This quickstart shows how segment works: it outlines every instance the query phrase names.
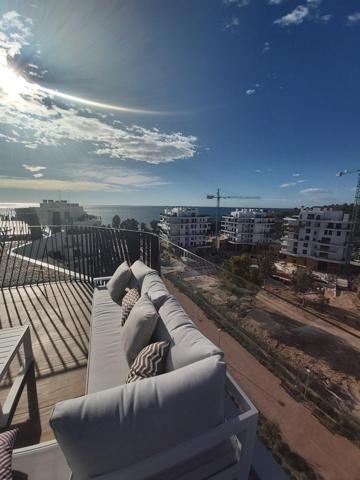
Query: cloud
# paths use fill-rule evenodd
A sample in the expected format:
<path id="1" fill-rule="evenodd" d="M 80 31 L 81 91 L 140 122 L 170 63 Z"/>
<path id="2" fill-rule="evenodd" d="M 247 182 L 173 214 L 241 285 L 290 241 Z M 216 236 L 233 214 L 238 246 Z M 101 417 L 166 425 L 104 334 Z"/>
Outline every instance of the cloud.
<path id="1" fill-rule="evenodd" d="M 265 42 L 264 43 L 262 51 L 263 54 L 269 51 L 270 49 L 270 43 L 267 41 Z"/>
<path id="2" fill-rule="evenodd" d="M 246 94 L 250 96 L 255 94 L 256 92 L 256 90 L 254 89 L 247 89 L 246 92 Z"/>
<path id="3" fill-rule="evenodd" d="M 299 180 L 298 179 L 296 183 L 303 183 L 307 181 L 303 179 Z"/>
<path id="4" fill-rule="evenodd" d="M 295 173 L 291 175 L 294 177 L 299 177 L 302 175 L 299 173 Z"/>
<path id="5" fill-rule="evenodd" d="M 275 21 L 274 23 L 279 25 L 282 26 L 299 25 L 299 24 L 303 23 L 304 19 L 310 14 L 310 11 L 308 7 L 301 5 L 299 5 L 290 13 L 276 20 Z"/>
<path id="6" fill-rule="evenodd" d="M 262 173 L 262 170 L 258 169 L 257 170 L 256 168 L 255 173 Z"/>
<path id="7" fill-rule="evenodd" d="M 328 23 L 332 18 L 332 15 L 330 14 L 324 14 L 326 15 L 321 15 L 319 18 L 320 21 L 324 23 Z"/>
<path id="8" fill-rule="evenodd" d="M 295 186 L 297 183 L 298 182 L 291 182 L 287 183 L 284 183 L 280 185 L 279 184 L 279 188 L 287 188 L 291 186 Z"/>
<path id="9" fill-rule="evenodd" d="M 227 30 L 236 31 L 237 27 L 240 25 L 240 21 L 238 17 L 232 17 L 232 19 L 224 25 L 224 30 Z"/>
<path id="10" fill-rule="evenodd" d="M 331 194 L 332 192 L 332 191 L 328 189 L 318 188 L 308 188 L 300 191 L 300 194 L 305 195 L 312 195 L 327 194 Z"/>
<path id="11" fill-rule="evenodd" d="M 31 20 L 22 17 L 14 11 L 0 17 L 0 124 L 10 127 L 12 134 L 1 134 L 0 138 L 7 143 L 16 143 L 30 149 L 36 149 L 44 146 L 57 147 L 75 143 L 86 144 L 90 154 L 114 158 L 122 160 L 126 159 L 156 164 L 171 162 L 186 158 L 193 158 L 197 150 L 196 137 L 178 132 L 163 132 L 156 128 L 146 128 L 136 124 L 127 125 L 92 112 L 77 109 L 67 100 L 58 100 L 50 93 L 39 89 L 36 84 L 29 82 L 22 73 L 16 72 L 13 67 L 12 62 L 21 55 L 23 47 L 27 45 L 31 36 Z"/>
<path id="12" fill-rule="evenodd" d="M 350 25 L 354 25 L 360 23 L 360 12 L 355 12 L 352 14 L 348 15 L 347 20 L 348 18 L 348 22 Z"/>
<path id="13" fill-rule="evenodd" d="M 283 0 L 268 0 L 268 4 L 271 5 L 279 5 L 285 1 Z"/>
<path id="14" fill-rule="evenodd" d="M 44 176 L 42 173 L 36 173 L 32 175 L 34 176 L 32 177 L 36 178 L 40 178 Z"/>
<path id="15" fill-rule="evenodd" d="M 41 172 L 39 171 L 46 170 L 47 167 L 43 166 L 39 166 L 23 164 L 24 165 L 22 165 L 24 169 L 32 173 Z"/>
<path id="16" fill-rule="evenodd" d="M 247 6 L 250 4 L 250 0 L 223 0 L 223 2 L 222 3 L 227 6 L 238 6 L 236 7 L 242 8 Z"/>

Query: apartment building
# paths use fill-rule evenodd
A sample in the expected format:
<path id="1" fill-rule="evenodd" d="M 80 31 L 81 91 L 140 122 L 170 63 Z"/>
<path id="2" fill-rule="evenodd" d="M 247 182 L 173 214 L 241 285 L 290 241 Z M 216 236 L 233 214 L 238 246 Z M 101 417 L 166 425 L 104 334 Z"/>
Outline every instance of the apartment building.
<path id="1" fill-rule="evenodd" d="M 209 217 L 205 215 L 200 215 L 198 208 L 186 207 L 176 207 L 172 208 L 165 208 L 164 213 L 160 215 L 159 230 L 160 228 L 160 236 L 184 248 L 205 247 L 210 246 L 209 234 L 211 225 L 209 221 Z"/>
<path id="2" fill-rule="evenodd" d="M 282 239 L 282 247 L 281 252 L 285 255 L 287 260 L 293 263 L 306 266 L 314 270 L 325 271 L 331 273 L 338 273 L 346 262 L 349 245 L 349 240 L 351 225 L 350 214 L 342 211 L 329 208 L 313 207 L 311 208 L 302 208 L 299 215 L 296 217 L 285 218 L 285 233 Z"/>
<path id="3" fill-rule="evenodd" d="M 237 209 L 222 217 L 221 228 L 222 233 L 229 242 L 235 244 L 249 245 L 268 244 L 273 241 L 273 230 L 275 219 L 267 214 L 263 209 Z"/>

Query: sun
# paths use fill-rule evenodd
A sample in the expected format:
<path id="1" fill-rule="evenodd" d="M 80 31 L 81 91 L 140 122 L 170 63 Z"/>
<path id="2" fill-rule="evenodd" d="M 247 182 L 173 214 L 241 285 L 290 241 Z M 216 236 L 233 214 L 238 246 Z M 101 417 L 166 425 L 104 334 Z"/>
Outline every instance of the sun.
<path id="1" fill-rule="evenodd" d="M 0 89 L 7 95 L 12 97 L 16 97 L 26 92 L 28 88 L 28 82 L 19 74 L 15 70 L 10 67 L 6 66 L 0 66 Z"/>

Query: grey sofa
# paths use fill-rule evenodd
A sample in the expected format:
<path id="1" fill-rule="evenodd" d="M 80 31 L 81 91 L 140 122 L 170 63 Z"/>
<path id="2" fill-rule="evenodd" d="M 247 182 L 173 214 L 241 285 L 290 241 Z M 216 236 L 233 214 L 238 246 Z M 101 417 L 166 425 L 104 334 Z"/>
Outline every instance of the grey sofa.
<path id="1" fill-rule="evenodd" d="M 254 406 L 226 372 L 222 351 L 202 335 L 174 297 L 170 295 L 157 271 L 141 268 L 135 278 L 142 294 L 147 293 L 157 308 L 160 318 L 153 337 L 154 341 L 167 339 L 171 342 L 166 362 L 166 371 L 162 375 L 130 384 L 125 384 L 129 368 L 122 346 L 121 307 L 111 299 L 106 287 L 107 278 L 96 279 L 93 299 L 86 393 L 85 397 L 60 403 L 55 408 L 51 422 L 56 436 L 74 472 L 74 479 L 131 480 L 143 479 L 158 480 L 244 479 L 248 477 L 256 434 L 257 412 Z M 29 479 L 50 478 L 42 475 L 36 461 L 54 462 L 56 474 L 51 478 L 65 480 L 70 472 L 57 441 L 17 450 L 14 456 L 14 469 L 30 472 Z M 34 472 L 29 469 L 30 464 L 35 466 Z"/>

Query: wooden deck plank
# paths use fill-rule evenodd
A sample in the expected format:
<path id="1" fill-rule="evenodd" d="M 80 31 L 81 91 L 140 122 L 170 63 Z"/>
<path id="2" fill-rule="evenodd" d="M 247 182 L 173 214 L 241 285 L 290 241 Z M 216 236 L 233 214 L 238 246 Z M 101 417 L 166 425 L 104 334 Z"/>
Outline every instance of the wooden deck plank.
<path id="1" fill-rule="evenodd" d="M 53 435 L 48 423 L 53 407 L 59 401 L 83 395 L 85 391 L 86 371 L 92 295 L 92 287 L 82 284 L 61 282 L 56 283 L 7 289 L 0 291 L 0 327 L 4 328 L 30 325 L 33 353 L 35 358 L 33 380 L 29 379 L 30 397 L 35 400 L 34 385 L 36 385 L 37 401 L 33 401 L 29 412 L 27 386 L 23 391 L 11 424 L 20 428 L 16 446 L 23 446 L 52 439 Z M 0 399 L 4 397 L 17 369 L 18 359 L 14 359 L 10 374 L 0 387 Z"/>

